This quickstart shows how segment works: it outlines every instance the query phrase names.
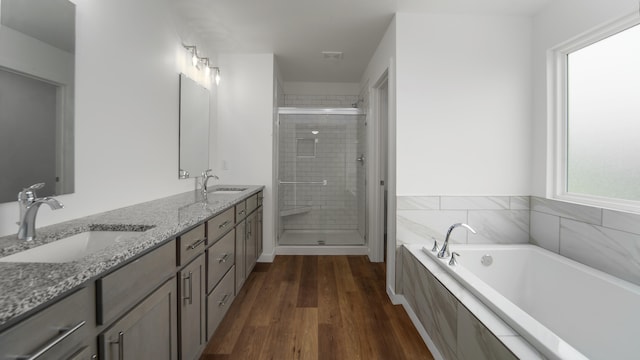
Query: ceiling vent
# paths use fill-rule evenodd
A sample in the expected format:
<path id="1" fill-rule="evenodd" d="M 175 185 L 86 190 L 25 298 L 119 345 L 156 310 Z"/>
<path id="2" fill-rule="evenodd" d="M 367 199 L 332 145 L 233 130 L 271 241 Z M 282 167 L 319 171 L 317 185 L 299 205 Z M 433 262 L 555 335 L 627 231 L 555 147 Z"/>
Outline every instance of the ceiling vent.
<path id="1" fill-rule="evenodd" d="M 326 60 L 334 61 L 338 61 L 343 59 L 343 52 L 333 51 L 322 51 L 323 58 Z"/>

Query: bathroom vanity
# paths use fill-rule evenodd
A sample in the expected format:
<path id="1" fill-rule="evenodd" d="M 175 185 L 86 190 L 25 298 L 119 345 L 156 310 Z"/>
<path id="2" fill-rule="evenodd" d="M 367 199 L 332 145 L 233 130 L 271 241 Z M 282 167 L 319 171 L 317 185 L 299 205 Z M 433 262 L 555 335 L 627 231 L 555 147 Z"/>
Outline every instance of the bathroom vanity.
<path id="1" fill-rule="evenodd" d="M 0 359 L 30 358 L 51 359 L 197 359 L 220 323 L 261 253 L 262 245 L 262 186 L 244 186 L 231 190 L 217 185 L 204 200 L 201 192 L 189 192 L 92 216 L 38 229 L 38 237 L 32 242 L 17 241 L 15 235 L 0 238 L 0 333 Z M 78 233 L 106 230 L 115 232 L 126 229 L 127 235 L 107 246 L 73 261 L 57 262 L 1 261 L 28 248 L 50 244 Z"/>

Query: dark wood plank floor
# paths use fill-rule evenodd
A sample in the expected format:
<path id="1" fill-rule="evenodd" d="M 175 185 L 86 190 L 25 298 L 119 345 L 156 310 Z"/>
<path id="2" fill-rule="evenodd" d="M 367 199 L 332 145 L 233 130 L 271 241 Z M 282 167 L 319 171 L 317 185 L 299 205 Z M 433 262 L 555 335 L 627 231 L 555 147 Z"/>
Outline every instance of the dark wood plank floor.
<path id="1" fill-rule="evenodd" d="M 283 360 L 287 359 L 322 360 L 330 359 L 369 360 L 433 359 L 403 308 L 391 304 L 385 289 L 385 264 L 369 263 L 367 256 L 277 256 L 272 264 L 257 264 L 229 311 L 202 355 L 201 360 L 264 359 Z"/>

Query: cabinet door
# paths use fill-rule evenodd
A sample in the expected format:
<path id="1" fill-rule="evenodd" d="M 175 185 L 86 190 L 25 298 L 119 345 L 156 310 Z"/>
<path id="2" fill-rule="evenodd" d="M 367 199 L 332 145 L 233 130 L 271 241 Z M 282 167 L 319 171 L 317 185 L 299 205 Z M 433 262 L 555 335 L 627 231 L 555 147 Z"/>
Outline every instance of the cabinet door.
<path id="1" fill-rule="evenodd" d="M 252 270 L 256 262 L 257 246 L 256 240 L 257 222 L 257 213 L 253 212 L 247 217 L 246 224 L 245 249 L 245 277 L 248 277 Z"/>
<path id="2" fill-rule="evenodd" d="M 180 301 L 179 310 L 180 331 L 179 335 L 180 343 L 180 352 L 182 360 L 190 360 L 198 358 L 202 349 L 205 344 L 205 331 L 204 300 L 204 288 L 205 258 L 204 254 L 200 254 L 197 258 L 183 269 L 179 272 Z"/>
<path id="3" fill-rule="evenodd" d="M 102 360 L 138 360 L 142 359 L 157 360 L 177 360 L 177 351 L 176 310 L 176 281 L 175 277 L 166 282 L 136 306 L 107 330 L 99 336 L 99 342 Z"/>
<path id="4" fill-rule="evenodd" d="M 245 277 L 245 238 L 246 234 L 245 229 L 245 220 L 236 225 L 236 233 L 235 272 L 236 270 L 235 279 L 236 282 L 235 291 L 236 296 L 244 283 Z"/>
<path id="5" fill-rule="evenodd" d="M 260 206 L 257 211 L 257 228 L 256 235 L 257 251 L 256 258 L 258 258 L 262 255 L 263 251 L 263 210 L 262 206 Z"/>

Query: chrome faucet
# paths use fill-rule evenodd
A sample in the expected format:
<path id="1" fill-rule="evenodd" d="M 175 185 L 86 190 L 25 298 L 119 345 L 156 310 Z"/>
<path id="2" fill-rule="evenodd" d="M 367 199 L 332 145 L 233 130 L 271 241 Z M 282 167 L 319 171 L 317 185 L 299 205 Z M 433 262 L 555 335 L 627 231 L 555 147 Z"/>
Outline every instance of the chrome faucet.
<path id="1" fill-rule="evenodd" d="M 30 241 L 34 239 L 36 235 L 35 228 L 35 223 L 36 217 L 39 207 L 43 204 L 47 204 L 51 209 L 55 210 L 63 208 L 63 204 L 54 198 L 51 197 L 37 198 L 35 191 L 44 187 L 44 183 L 38 183 L 24 189 L 18 193 L 18 202 L 20 210 L 19 229 L 17 234 L 19 239 Z"/>
<path id="2" fill-rule="evenodd" d="M 445 240 L 440 251 L 437 255 L 438 258 L 445 258 L 450 256 L 450 255 L 448 247 L 448 243 L 451 232 L 457 227 L 463 227 L 467 229 L 476 235 L 476 231 L 468 225 L 463 223 L 456 223 L 449 227 L 449 228 L 447 232 Z"/>
<path id="3" fill-rule="evenodd" d="M 203 195 L 205 199 L 207 198 L 208 188 L 208 180 L 212 178 L 218 180 L 219 178 L 218 176 L 214 175 L 211 174 L 212 169 L 206 169 L 202 174 L 202 185 L 201 189 L 203 193 Z"/>

